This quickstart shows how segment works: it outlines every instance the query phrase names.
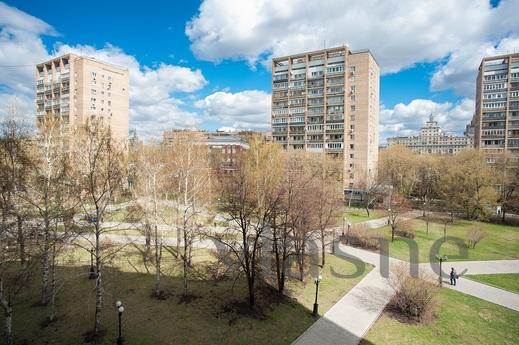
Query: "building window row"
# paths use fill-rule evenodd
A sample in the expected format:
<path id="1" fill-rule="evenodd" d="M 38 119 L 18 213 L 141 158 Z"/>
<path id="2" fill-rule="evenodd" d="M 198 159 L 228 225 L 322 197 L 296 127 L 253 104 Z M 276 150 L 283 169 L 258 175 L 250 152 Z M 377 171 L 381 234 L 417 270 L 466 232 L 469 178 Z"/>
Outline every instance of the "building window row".
<path id="1" fill-rule="evenodd" d="M 491 103 L 483 103 L 483 108 L 486 109 L 502 108 L 506 107 L 506 102 L 493 102 Z"/>

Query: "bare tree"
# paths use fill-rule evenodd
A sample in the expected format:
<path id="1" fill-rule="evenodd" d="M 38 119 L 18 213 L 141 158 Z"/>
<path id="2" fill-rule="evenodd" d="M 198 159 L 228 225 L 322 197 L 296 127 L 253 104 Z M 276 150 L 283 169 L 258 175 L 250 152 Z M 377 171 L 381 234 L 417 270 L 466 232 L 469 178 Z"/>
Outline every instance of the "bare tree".
<path id="1" fill-rule="evenodd" d="M 406 219 L 402 216 L 411 209 L 407 200 L 401 194 L 393 193 L 390 197 L 390 202 L 388 210 L 388 214 L 389 224 L 391 228 L 391 240 L 393 243 L 398 226 Z"/>
<path id="2" fill-rule="evenodd" d="M 81 207 L 86 218 L 92 226 L 91 232 L 84 237 L 91 245 L 94 250 L 94 256 L 96 275 L 96 286 L 95 293 L 96 297 L 95 320 L 93 331 L 94 336 L 98 334 L 101 326 L 101 319 L 103 292 L 102 276 L 103 268 L 103 262 L 114 255 L 114 251 L 102 246 L 102 237 L 109 229 L 102 226 L 107 207 L 116 194 L 122 189 L 126 170 L 124 166 L 124 148 L 122 144 L 112 139 L 110 130 L 101 119 L 95 119 L 86 123 L 83 127 L 79 128 L 75 135 L 73 156 L 76 160 L 75 163 L 79 171 L 78 179 L 81 183 L 82 191 Z"/>
<path id="3" fill-rule="evenodd" d="M 446 203 L 452 217 L 458 212 L 467 218 L 472 219 L 482 216 L 488 215 L 490 208 L 487 206 L 495 204 L 497 197 L 494 186 L 495 180 L 491 167 L 486 162 L 485 154 L 476 150 L 465 150 L 455 155 L 444 158 L 440 182 L 441 188 L 441 194 Z"/>
<path id="4" fill-rule="evenodd" d="M 330 225 L 335 224 L 338 217 L 342 199 L 342 187 L 340 163 L 339 161 L 323 153 L 318 155 L 314 166 L 315 172 L 313 175 L 315 186 L 311 194 L 306 200 L 314 210 L 317 228 L 319 232 L 319 236 L 321 241 L 321 252 L 322 258 L 321 263 L 324 267 L 326 251 L 325 249 L 326 243 L 326 239 Z M 331 246 L 333 253 L 335 244 L 333 241 L 335 237 L 333 233 Z M 304 183 L 298 187 L 304 190 L 306 187 Z"/>
<path id="5" fill-rule="evenodd" d="M 387 193 L 386 181 L 377 177 L 376 172 L 366 173 L 366 177 L 364 181 L 361 181 L 360 186 L 364 191 L 363 200 L 363 204 L 366 211 L 368 218 L 370 215 L 370 208 L 373 208 L 377 202 L 383 200 Z"/>
<path id="6" fill-rule="evenodd" d="M 138 203 L 142 212 L 142 221 L 144 221 L 144 231 L 154 242 L 155 285 L 154 293 L 156 297 L 161 297 L 163 293 L 160 287 L 161 279 L 161 269 L 163 250 L 163 235 L 162 231 L 159 227 L 159 223 L 164 223 L 164 218 L 159 204 L 161 199 L 160 196 L 166 185 L 167 157 L 164 147 L 156 143 L 151 143 L 146 145 L 142 145 L 137 151 L 136 180 L 135 190 L 138 197 Z"/>
<path id="7" fill-rule="evenodd" d="M 26 243 L 31 232 L 30 227 L 26 226 L 25 221 L 29 212 L 23 197 L 28 184 L 26 172 L 31 165 L 30 149 L 31 145 L 29 140 L 27 131 L 23 124 L 15 120 L 7 120 L 1 123 L 0 142 L 0 206 L 2 213 L 0 236 L 16 237 L 19 254 L 19 261 L 22 266 L 26 264 L 28 255 L 26 247 Z"/>
<path id="8" fill-rule="evenodd" d="M 210 200 L 211 180 L 210 178 L 211 172 L 208 149 L 203 142 L 203 138 L 200 134 L 187 132 L 182 134 L 179 133 L 174 140 L 171 150 L 169 153 L 172 157 L 170 165 L 172 176 L 173 187 L 171 191 L 177 205 L 180 217 L 178 226 L 183 238 L 177 238 L 177 244 L 182 240 L 183 247 L 182 252 L 179 256 L 182 261 L 183 273 L 183 295 L 187 297 L 188 291 L 188 277 L 189 269 L 192 264 L 192 257 L 193 243 L 196 237 L 200 235 L 200 229 L 203 224 L 201 213 Z"/>
<path id="9" fill-rule="evenodd" d="M 245 275 L 248 289 L 248 299 L 250 308 L 255 307 L 255 293 L 258 276 L 260 272 L 260 258 L 263 239 L 269 229 L 273 214 L 280 201 L 278 193 L 272 193 L 277 189 L 280 182 L 279 160 L 281 152 L 279 147 L 270 143 L 262 144 L 258 138 L 253 138 L 250 149 L 246 154 L 244 158 L 238 161 L 234 173 L 223 178 L 220 195 L 220 208 L 227 216 L 230 227 L 226 232 L 213 235 L 214 238 L 227 248 L 235 256 L 241 267 L 241 272 Z"/>
<path id="10" fill-rule="evenodd" d="M 15 263 L 19 260 L 19 252 L 11 250 L 4 242 L 0 251 L 0 307 L 3 311 L 4 315 L 4 332 L 5 344 L 9 345 L 13 344 L 13 337 L 12 324 L 14 313 L 14 308 L 17 301 L 17 297 L 28 287 L 28 281 L 34 266 L 30 261 L 27 265 L 15 267 Z"/>
<path id="11" fill-rule="evenodd" d="M 482 239 L 486 237 L 486 232 L 482 231 L 480 227 L 478 226 L 471 226 L 467 231 L 468 242 L 469 246 L 473 249 L 475 249 L 475 247 Z"/>
<path id="12" fill-rule="evenodd" d="M 494 169 L 494 174 L 501 177 L 500 186 L 499 200 L 498 200 L 501 206 L 501 213 L 502 221 L 505 221 L 506 215 L 508 213 L 515 212 L 519 212 L 519 165 L 515 164 L 507 155 L 502 155 L 497 157 Z"/>

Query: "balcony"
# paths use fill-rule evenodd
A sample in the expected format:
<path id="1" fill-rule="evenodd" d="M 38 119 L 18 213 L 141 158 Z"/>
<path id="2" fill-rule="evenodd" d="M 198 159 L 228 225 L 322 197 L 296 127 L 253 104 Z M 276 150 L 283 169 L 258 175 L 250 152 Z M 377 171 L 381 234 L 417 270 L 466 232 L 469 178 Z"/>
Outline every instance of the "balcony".
<path id="1" fill-rule="evenodd" d="M 64 73 L 62 73 L 61 76 L 61 80 L 69 80 L 70 78 L 70 73 L 68 72 Z"/>
<path id="2" fill-rule="evenodd" d="M 327 118 L 327 122 L 343 122 L 344 120 L 344 115 L 342 114 L 338 115 L 338 114 L 336 115 L 328 115 Z"/>

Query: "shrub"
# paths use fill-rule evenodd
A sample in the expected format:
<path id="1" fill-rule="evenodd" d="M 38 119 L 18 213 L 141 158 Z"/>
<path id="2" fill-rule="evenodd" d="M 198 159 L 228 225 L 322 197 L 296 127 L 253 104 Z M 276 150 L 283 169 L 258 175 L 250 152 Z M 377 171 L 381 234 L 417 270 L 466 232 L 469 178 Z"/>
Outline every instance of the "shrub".
<path id="1" fill-rule="evenodd" d="M 486 232 L 482 231 L 478 226 L 473 226 L 467 230 L 468 243 L 468 247 L 474 249 L 477 243 L 478 243 L 487 235 Z"/>
<path id="2" fill-rule="evenodd" d="M 413 239 L 415 236 L 415 231 L 412 226 L 411 222 L 407 221 L 400 224 L 399 223 L 397 227 L 395 230 L 395 235 L 402 237 L 407 238 Z"/>
<path id="3" fill-rule="evenodd" d="M 389 303 L 389 308 L 410 320 L 421 322 L 426 322 L 431 320 L 435 317 L 436 304 L 436 299 L 439 288 L 433 283 L 432 277 L 425 276 L 422 274 L 417 277 L 413 277 L 409 275 L 408 265 L 404 264 L 393 269 L 390 276 L 389 283 L 395 292 L 395 294 Z"/>
<path id="4" fill-rule="evenodd" d="M 342 243 L 351 245 L 351 246 L 363 248 L 365 249 L 376 250 L 380 249 L 379 237 L 364 230 L 360 229 L 350 229 L 349 233 L 345 234 L 345 236 L 341 236 Z"/>

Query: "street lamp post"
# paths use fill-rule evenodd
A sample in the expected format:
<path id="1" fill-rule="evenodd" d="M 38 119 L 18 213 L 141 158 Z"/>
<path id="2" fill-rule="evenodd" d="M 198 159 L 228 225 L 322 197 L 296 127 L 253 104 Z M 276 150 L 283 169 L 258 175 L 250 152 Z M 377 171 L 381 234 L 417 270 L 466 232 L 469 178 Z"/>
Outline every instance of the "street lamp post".
<path id="1" fill-rule="evenodd" d="M 90 266 L 89 279 L 95 279 L 96 277 L 95 270 L 93 262 L 94 250 L 92 247 L 90 250 L 91 265 Z"/>
<path id="2" fill-rule="evenodd" d="M 437 254 L 436 255 L 436 259 L 440 260 L 439 261 L 439 285 L 441 288 L 442 284 L 442 264 L 443 262 L 448 260 L 448 257 L 446 256 L 441 256 Z"/>
<path id="3" fill-rule="evenodd" d="M 318 315 L 318 292 L 319 284 L 322 279 L 322 277 L 320 274 L 318 277 L 314 278 L 314 284 L 316 285 L 315 300 L 313 307 L 313 313 L 312 313 L 314 317 Z"/>
<path id="4" fill-rule="evenodd" d="M 121 301 L 117 301 L 116 303 L 116 307 L 118 312 L 118 332 L 117 345 L 122 345 L 124 344 L 124 340 L 122 336 L 122 313 L 124 312 L 124 308 Z"/>
<path id="5" fill-rule="evenodd" d="M 332 254 L 335 254 L 335 233 L 336 229 L 334 227 L 332 230 L 332 245 L 331 243 L 332 249 Z"/>

